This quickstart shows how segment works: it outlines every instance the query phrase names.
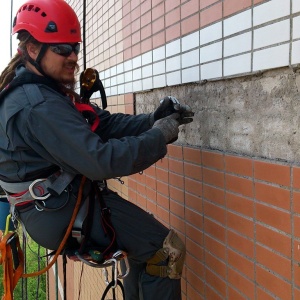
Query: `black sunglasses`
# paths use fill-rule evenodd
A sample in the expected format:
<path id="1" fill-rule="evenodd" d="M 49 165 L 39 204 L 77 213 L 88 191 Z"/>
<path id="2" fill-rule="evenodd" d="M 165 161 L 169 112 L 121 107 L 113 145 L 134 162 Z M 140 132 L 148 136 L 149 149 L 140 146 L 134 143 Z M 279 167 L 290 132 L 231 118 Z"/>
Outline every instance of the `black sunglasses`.
<path id="1" fill-rule="evenodd" d="M 73 51 L 77 56 L 80 50 L 80 44 L 78 43 L 74 44 L 76 45 L 66 44 L 50 44 L 49 47 L 51 51 L 62 56 L 66 57 L 70 56 Z"/>

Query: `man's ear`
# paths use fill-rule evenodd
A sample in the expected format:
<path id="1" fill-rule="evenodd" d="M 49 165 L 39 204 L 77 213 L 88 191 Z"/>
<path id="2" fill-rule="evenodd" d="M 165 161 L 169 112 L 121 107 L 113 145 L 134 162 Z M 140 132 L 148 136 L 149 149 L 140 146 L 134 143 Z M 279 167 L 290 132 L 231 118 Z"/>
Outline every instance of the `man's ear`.
<path id="1" fill-rule="evenodd" d="M 40 45 L 37 45 L 32 43 L 28 43 L 26 46 L 27 51 L 30 57 L 34 60 L 36 60 L 37 57 L 39 53 L 40 49 Z"/>

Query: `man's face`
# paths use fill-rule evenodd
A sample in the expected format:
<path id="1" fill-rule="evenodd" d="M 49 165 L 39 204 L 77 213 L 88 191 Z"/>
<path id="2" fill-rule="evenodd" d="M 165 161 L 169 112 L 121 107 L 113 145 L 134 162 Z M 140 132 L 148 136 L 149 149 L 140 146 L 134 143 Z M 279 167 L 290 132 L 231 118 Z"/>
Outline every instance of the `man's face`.
<path id="1" fill-rule="evenodd" d="M 73 50 L 69 56 L 63 56 L 56 53 L 52 51 L 50 47 L 49 47 L 46 52 L 41 61 L 41 66 L 46 75 L 52 78 L 56 81 L 60 83 L 66 85 L 75 83 L 75 75 L 77 68 L 78 55 L 76 55 Z"/>

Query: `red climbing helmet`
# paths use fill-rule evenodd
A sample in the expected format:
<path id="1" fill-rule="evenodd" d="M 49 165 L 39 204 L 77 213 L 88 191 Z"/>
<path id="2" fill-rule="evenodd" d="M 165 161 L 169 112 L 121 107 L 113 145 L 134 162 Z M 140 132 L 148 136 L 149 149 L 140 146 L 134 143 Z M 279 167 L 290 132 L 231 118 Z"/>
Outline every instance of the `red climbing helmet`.
<path id="1" fill-rule="evenodd" d="M 63 0 L 27 0 L 19 9 L 14 20 L 12 34 L 25 30 L 29 32 L 36 40 L 42 43 L 74 43 L 81 42 L 81 35 L 80 24 L 76 15 L 72 8 Z"/>

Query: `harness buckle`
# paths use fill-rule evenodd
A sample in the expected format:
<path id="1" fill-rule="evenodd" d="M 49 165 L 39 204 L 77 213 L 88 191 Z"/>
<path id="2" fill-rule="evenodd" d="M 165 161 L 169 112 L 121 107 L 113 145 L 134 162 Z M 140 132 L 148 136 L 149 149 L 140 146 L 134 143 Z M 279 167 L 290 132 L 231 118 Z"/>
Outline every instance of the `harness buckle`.
<path id="1" fill-rule="evenodd" d="M 28 189 L 30 194 L 31 195 L 33 199 L 38 200 L 45 200 L 51 196 L 51 194 L 49 192 L 45 194 L 42 196 L 37 196 L 34 191 L 35 185 L 40 182 L 43 182 L 47 180 L 46 178 L 41 178 L 43 179 L 37 179 L 35 180 L 30 184 Z"/>

